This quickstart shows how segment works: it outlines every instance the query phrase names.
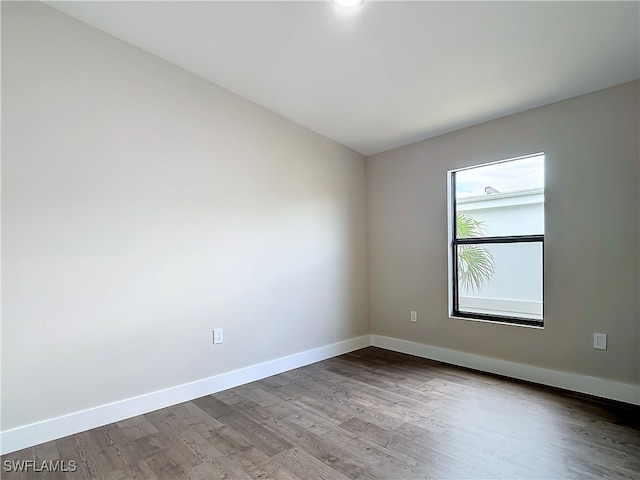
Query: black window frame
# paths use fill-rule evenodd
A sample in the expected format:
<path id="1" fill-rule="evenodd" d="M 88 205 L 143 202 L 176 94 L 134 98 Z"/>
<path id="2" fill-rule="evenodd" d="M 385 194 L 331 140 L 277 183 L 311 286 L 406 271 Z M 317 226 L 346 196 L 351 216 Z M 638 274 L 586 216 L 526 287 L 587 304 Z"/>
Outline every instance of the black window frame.
<path id="1" fill-rule="evenodd" d="M 448 220 L 451 234 L 450 243 L 450 269 L 451 273 L 450 316 L 458 318 L 481 320 L 496 323 L 501 323 L 539 327 L 544 327 L 544 234 L 501 236 L 489 236 L 465 238 L 457 238 L 456 222 L 457 214 L 456 189 L 456 172 L 473 169 L 497 163 L 504 163 L 544 155 L 543 152 L 499 161 L 475 165 L 450 171 L 448 180 L 450 209 L 450 214 Z M 512 316 L 460 311 L 459 306 L 458 257 L 458 245 L 511 244 L 514 243 L 541 243 L 542 251 L 542 305 L 543 311 L 541 320 Z"/>

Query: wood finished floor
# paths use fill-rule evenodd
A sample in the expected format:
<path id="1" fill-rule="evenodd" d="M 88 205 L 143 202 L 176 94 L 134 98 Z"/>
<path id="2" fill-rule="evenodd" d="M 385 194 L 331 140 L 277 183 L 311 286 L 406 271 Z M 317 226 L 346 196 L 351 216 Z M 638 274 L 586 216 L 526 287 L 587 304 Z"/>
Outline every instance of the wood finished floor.
<path id="1" fill-rule="evenodd" d="M 78 462 L 76 473 L 2 473 L 2 479 L 201 479 L 428 479 L 435 478 L 464 479 L 640 479 L 640 408 L 607 402 L 504 379 L 371 347 L 212 395 L 3 456 L 2 461 L 24 460 Z"/>

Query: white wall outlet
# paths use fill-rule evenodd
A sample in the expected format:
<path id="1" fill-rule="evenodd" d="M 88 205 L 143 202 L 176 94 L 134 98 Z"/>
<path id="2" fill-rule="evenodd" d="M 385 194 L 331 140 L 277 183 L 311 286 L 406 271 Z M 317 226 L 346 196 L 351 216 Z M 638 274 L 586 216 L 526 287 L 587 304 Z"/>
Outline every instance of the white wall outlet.
<path id="1" fill-rule="evenodd" d="M 221 328 L 216 328 L 214 329 L 213 330 L 213 344 L 218 344 L 223 343 L 223 329 Z"/>
<path id="2" fill-rule="evenodd" d="M 594 348 L 597 349 L 606 350 L 607 348 L 607 334 L 603 333 L 594 333 Z"/>
<path id="3" fill-rule="evenodd" d="M 411 311 L 410 318 L 411 322 L 416 323 L 417 321 L 417 311 Z"/>

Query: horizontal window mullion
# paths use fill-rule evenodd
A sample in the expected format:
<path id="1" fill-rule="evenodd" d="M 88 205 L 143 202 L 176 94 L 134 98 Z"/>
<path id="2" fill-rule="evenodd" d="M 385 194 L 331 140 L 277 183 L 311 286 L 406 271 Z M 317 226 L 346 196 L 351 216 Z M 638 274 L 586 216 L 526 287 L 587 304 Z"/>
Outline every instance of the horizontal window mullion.
<path id="1" fill-rule="evenodd" d="M 457 238 L 452 241 L 454 245 L 490 244 L 517 243 L 544 242 L 544 235 L 524 235 L 520 236 L 511 236 L 489 237 Z"/>

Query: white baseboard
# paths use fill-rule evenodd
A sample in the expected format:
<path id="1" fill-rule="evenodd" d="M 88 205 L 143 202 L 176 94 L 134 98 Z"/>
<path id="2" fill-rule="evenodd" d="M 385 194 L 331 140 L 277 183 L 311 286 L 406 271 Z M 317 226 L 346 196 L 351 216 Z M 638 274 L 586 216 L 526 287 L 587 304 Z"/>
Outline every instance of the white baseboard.
<path id="1" fill-rule="evenodd" d="M 372 345 L 394 351 L 527 381 L 633 404 L 640 405 L 640 386 L 576 374 L 551 370 L 519 363 L 496 359 L 379 335 L 365 335 L 355 338 L 236 370 L 189 383 L 35 423 L 0 432 L 0 454 L 4 454 L 129 418 L 241 385 Z"/>
<path id="2" fill-rule="evenodd" d="M 376 335 L 371 335 L 371 345 L 398 352 L 469 368 L 545 385 L 619 401 L 636 405 L 640 405 L 640 386 L 607 380 L 599 378 L 547 369 L 519 363 L 481 356 L 389 337 Z"/>
<path id="3" fill-rule="evenodd" d="M 370 336 L 366 335 L 291 355 L 189 383 L 77 412 L 0 432 L 0 454 L 8 453 L 49 441 L 170 406 L 241 385 L 359 349 L 370 345 Z"/>

